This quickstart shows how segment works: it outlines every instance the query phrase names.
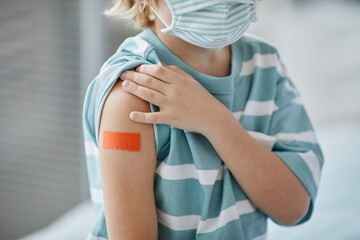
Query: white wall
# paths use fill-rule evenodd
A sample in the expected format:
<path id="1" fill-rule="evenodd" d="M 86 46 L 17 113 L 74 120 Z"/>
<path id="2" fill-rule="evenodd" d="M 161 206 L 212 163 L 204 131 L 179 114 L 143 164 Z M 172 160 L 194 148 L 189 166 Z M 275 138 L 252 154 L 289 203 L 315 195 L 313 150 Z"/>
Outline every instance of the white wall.
<path id="1" fill-rule="evenodd" d="M 312 1 L 264 0 L 258 5 L 260 20 L 249 29 L 249 33 L 261 36 L 277 47 L 284 62 L 287 66 L 290 76 L 300 91 L 306 108 L 315 127 L 336 121 L 354 119 L 360 122 L 360 3 L 348 1 Z"/>

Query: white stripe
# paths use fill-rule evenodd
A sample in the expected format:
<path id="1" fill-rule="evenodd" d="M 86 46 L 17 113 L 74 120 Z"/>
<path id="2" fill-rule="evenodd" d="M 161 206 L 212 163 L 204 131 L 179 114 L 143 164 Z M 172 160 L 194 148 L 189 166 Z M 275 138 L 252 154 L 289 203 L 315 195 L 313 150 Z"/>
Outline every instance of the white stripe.
<path id="1" fill-rule="evenodd" d="M 87 240 L 106 240 L 106 239 L 101 237 L 95 236 L 89 233 L 86 239 Z"/>
<path id="2" fill-rule="evenodd" d="M 295 98 L 290 102 L 295 104 L 302 105 L 303 104 L 302 99 L 299 97 L 297 97 Z"/>
<path id="3" fill-rule="evenodd" d="M 267 148 L 267 149 L 272 150 L 273 147 L 276 141 L 276 138 L 274 136 L 270 136 L 262 133 L 261 132 L 249 131 L 247 132 L 257 141 L 262 145 Z"/>
<path id="4" fill-rule="evenodd" d="M 266 68 L 275 67 L 280 76 L 285 77 L 287 76 L 287 70 L 286 68 L 278 58 L 276 54 L 275 53 L 271 54 L 260 54 L 256 53 L 258 54 L 254 54 L 253 58 L 248 61 L 244 62 L 243 62 L 241 71 L 240 76 L 244 76 L 253 74 L 256 66 L 257 67 Z"/>
<path id="5" fill-rule="evenodd" d="M 305 153 L 296 153 L 301 156 L 306 163 L 310 170 L 312 174 L 315 181 L 317 187 L 318 187 L 321 173 L 320 164 L 316 156 L 312 150 L 309 151 Z"/>
<path id="6" fill-rule="evenodd" d="M 102 66 L 99 73 L 105 74 L 106 75 L 101 75 L 101 77 L 103 76 L 107 76 L 110 74 L 108 73 L 118 69 L 119 69 L 119 66 L 123 65 L 126 61 L 130 62 L 131 61 L 142 60 L 138 58 L 140 57 L 135 55 L 134 55 L 131 55 L 127 56 L 122 56 L 117 59 L 117 63 L 115 64 L 108 64 L 108 62 L 105 62 Z M 141 55 L 143 50 L 132 50 L 135 51 L 133 52 Z M 106 70 L 108 72 L 103 72 Z"/>
<path id="7" fill-rule="evenodd" d="M 210 218 L 204 221 L 201 221 L 201 215 L 172 216 L 163 212 L 157 208 L 158 221 L 169 228 L 173 230 L 181 231 L 182 230 L 196 230 L 197 228 L 197 233 L 206 233 L 214 231 L 219 228 L 225 226 L 229 222 L 238 219 L 240 215 L 249 213 L 254 212 L 256 208 L 253 205 L 249 200 L 244 200 L 236 202 L 236 204 L 224 210 L 222 210 L 219 216 L 214 218 Z"/>
<path id="8" fill-rule="evenodd" d="M 99 155 L 99 151 L 97 147 L 94 142 L 89 140 L 90 141 L 84 141 L 85 153 L 87 155 L 92 155 L 97 156 Z"/>
<path id="9" fill-rule="evenodd" d="M 317 144 L 318 142 L 317 137 L 314 131 L 310 130 L 308 131 L 307 131 L 296 133 L 279 133 L 275 135 L 276 139 L 281 141 L 290 142 L 295 140 L 298 141 L 307 142 Z"/>
<path id="10" fill-rule="evenodd" d="M 267 233 L 263 234 L 252 239 L 255 240 L 266 240 L 267 236 Z"/>
<path id="11" fill-rule="evenodd" d="M 168 165 L 163 161 L 157 166 L 156 173 L 163 178 L 169 180 L 176 180 L 193 179 L 197 179 L 203 185 L 213 185 L 216 180 L 220 180 L 223 178 L 223 174 L 224 168 L 222 164 L 219 169 L 211 170 L 202 170 L 196 169 L 194 164 L 190 164 L 174 165 L 175 166 Z"/>
<path id="12" fill-rule="evenodd" d="M 92 188 L 90 188 L 90 193 L 92 202 L 97 203 L 104 203 L 103 197 L 103 193 L 102 189 Z"/>
<path id="13" fill-rule="evenodd" d="M 107 80 L 106 77 L 114 71 L 118 70 L 118 69 L 124 65 L 124 62 L 122 61 L 115 64 L 112 64 L 108 65 L 102 69 L 98 76 L 96 76 L 97 81 L 96 84 L 98 84 L 98 87 L 101 88 Z"/>
<path id="14" fill-rule="evenodd" d="M 157 213 L 158 222 L 161 223 L 169 228 L 173 230 L 187 230 L 196 229 L 199 223 L 200 219 L 200 215 L 196 215 L 178 216 L 172 216 L 167 214 L 163 212 L 159 209 L 158 208 L 156 209 Z"/>
<path id="15" fill-rule="evenodd" d="M 99 73 L 102 73 L 106 67 L 107 68 L 109 66 L 108 62 L 105 62 L 101 67 Z"/>
<path id="16" fill-rule="evenodd" d="M 277 58 L 276 64 L 276 68 L 279 75 L 283 77 L 287 77 L 288 75 L 286 66 Z"/>
<path id="17" fill-rule="evenodd" d="M 144 57 L 145 52 L 148 47 L 150 47 L 150 44 L 146 41 L 138 36 L 135 36 L 134 39 L 135 44 L 136 42 L 137 48 L 137 49 L 132 51 L 132 53 L 136 54 L 140 56 Z"/>
<path id="18" fill-rule="evenodd" d="M 239 215 L 250 213 L 255 211 L 255 208 L 249 200 L 244 200 L 236 202 L 236 205 L 231 206 L 224 210 L 222 210 L 219 216 L 214 218 L 210 218 L 205 221 L 200 221 L 199 227 L 198 228 L 197 233 L 207 233 L 215 231 L 219 228 L 224 226 L 231 221 L 235 220 L 239 218 Z"/>
<path id="19" fill-rule="evenodd" d="M 271 115 L 274 111 L 278 110 L 278 108 L 273 100 L 265 101 L 257 101 L 249 100 L 246 104 L 244 111 L 244 115 L 258 116 L 267 115 Z"/>

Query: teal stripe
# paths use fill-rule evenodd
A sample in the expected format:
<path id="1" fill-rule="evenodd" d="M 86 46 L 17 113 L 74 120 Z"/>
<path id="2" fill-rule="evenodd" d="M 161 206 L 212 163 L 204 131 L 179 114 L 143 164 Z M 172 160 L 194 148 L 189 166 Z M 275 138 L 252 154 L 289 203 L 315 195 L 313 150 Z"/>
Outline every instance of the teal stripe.
<path id="1" fill-rule="evenodd" d="M 312 125 L 307 115 L 307 113 L 303 105 L 293 104 L 288 104 L 287 106 L 280 109 L 274 112 L 272 117 L 271 124 L 268 134 L 271 135 L 275 135 L 282 132 L 301 132 L 310 130 L 314 130 L 313 129 Z M 298 124 L 294 124 L 295 121 Z"/>
<path id="2" fill-rule="evenodd" d="M 103 212 L 104 210 L 104 204 L 102 203 L 96 203 L 92 202 L 92 207 L 93 213 L 97 216 L 101 216 L 101 214 L 105 213 Z"/>
<path id="3" fill-rule="evenodd" d="M 195 215 L 201 215 L 205 192 L 207 193 L 211 192 L 211 186 L 204 186 L 202 187 L 197 179 L 171 180 L 164 179 L 157 174 L 155 176 L 155 195 L 156 202 L 159 209 L 167 214 L 174 216 Z M 193 193 L 188 195 L 184 194 L 180 197 L 178 193 Z"/>
<path id="4" fill-rule="evenodd" d="M 268 131 L 269 126 L 269 122 L 271 118 L 271 116 L 270 115 L 256 116 L 251 116 L 243 115 L 240 120 L 241 125 L 248 131 L 255 131 L 265 133 Z"/>
<path id="5" fill-rule="evenodd" d="M 91 231 L 92 235 L 103 238 L 108 239 L 108 235 L 107 230 L 105 219 L 104 208 L 105 207 L 101 206 L 97 214 L 96 221 Z"/>
<path id="6" fill-rule="evenodd" d="M 186 230 L 178 231 L 170 229 L 166 226 L 160 223 L 158 223 L 158 240 L 175 240 L 196 239 L 196 230 Z"/>
<path id="7" fill-rule="evenodd" d="M 240 86 L 236 88 L 236 95 L 245 95 L 246 100 L 259 101 L 266 101 L 273 100 L 275 96 L 276 92 L 274 88 L 276 82 L 272 81 L 263 81 L 269 76 L 276 75 L 276 67 L 266 68 L 255 67 L 255 71 L 252 75 L 242 76 L 240 81 L 236 83 Z M 242 96 L 237 96 L 240 97 Z"/>
<path id="8" fill-rule="evenodd" d="M 194 164 L 194 159 L 202 159 L 196 162 L 197 169 L 204 170 L 209 170 L 218 169 L 220 165 L 220 159 L 218 155 L 207 138 L 201 134 L 197 133 L 193 133 L 189 132 L 185 133 L 181 130 L 175 128 L 171 128 L 171 143 L 176 142 L 176 145 L 170 145 L 169 154 L 164 161 L 166 164 L 171 166 L 185 164 Z M 183 150 L 180 152 L 175 150 L 179 148 Z M 189 147 L 189 143 L 191 144 Z"/>
<path id="9" fill-rule="evenodd" d="M 251 239 L 251 240 L 257 237 L 266 233 L 267 229 L 267 215 L 262 212 L 263 211 L 258 210 L 257 211 L 249 214 L 242 215 L 241 218 L 241 222 L 244 227 L 243 227 L 245 239 Z M 246 226 L 252 226 L 250 225 L 257 226 L 250 228 Z"/>
<path id="10" fill-rule="evenodd" d="M 245 194 L 240 187 L 234 178 L 232 177 L 228 168 L 224 170 L 223 180 L 217 180 L 212 190 L 212 197 L 209 203 L 209 208 L 207 214 L 207 218 L 212 218 L 219 217 L 221 212 L 232 206 L 236 205 L 236 202 L 240 201 L 249 200 Z M 201 219 L 204 220 L 206 219 Z"/>
<path id="11" fill-rule="evenodd" d="M 251 60 L 254 56 L 256 54 L 263 54 L 261 55 L 268 54 L 275 54 L 277 53 L 275 48 L 270 45 L 266 44 L 261 44 L 258 39 L 257 39 L 252 36 L 245 35 L 247 36 L 242 37 L 239 41 L 235 43 L 241 51 L 242 52 L 241 56 L 242 60 L 242 63 Z M 275 75 L 270 78 L 266 78 L 271 80 L 272 81 L 276 81 L 279 76 Z"/>
<path id="12" fill-rule="evenodd" d="M 277 86 L 277 99 L 276 101 L 278 106 L 284 106 L 291 102 L 292 100 L 296 98 L 296 97 L 302 97 L 300 96 L 301 95 L 297 96 L 297 94 L 287 89 L 286 84 L 288 84 L 294 88 L 296 89 L 294 86 L 294 85 L 290 79 L 286 77 L 282 77 L 280 76 L 278 77 Z"/>

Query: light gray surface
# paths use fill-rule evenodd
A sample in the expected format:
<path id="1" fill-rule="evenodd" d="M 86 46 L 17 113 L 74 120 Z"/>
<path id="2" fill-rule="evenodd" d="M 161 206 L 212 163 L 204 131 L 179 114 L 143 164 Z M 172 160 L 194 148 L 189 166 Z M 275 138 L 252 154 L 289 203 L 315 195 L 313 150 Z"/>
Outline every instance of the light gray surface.
<path id="1" fill-rule="evenodd" d="M 260 21 L 250 27 L 249 31 L 263 37 L 277 48 L 288 70 L 289 75 L 299 90 L 312 121 L 316 127 L 336 121 L 355 119 L 360 121 L 360 7 L 360 1 L 336 0 L 314 1 L 264 0 L 258 6 Z"/>
<path id="2" fill-rule="evenodd" d="M 52 0 L 35 0 L 29 1 L 22 0 L 18 1 L 0 1 L 0 239 L 5 240 L 13 239 L 42 227 L 76 204 L 82 201 L 88 197 L 87 181 L 82 163 L 83 159 L 83 144 L 80 140 L 82 135 L 81 128 L 81 100 L 79 84 L 79 43 L 78 6 L 76 1 L 66 0 L 62 1 Z"/>
<path id="3" fill-rule="evenodd" d="M 322 171 L 322 176 L 313 214 L 308 222 L 298 226 L 288 227 L 280 226 L 269 220 L 269 225 L 268 240 L 276 240 L 280 239 L 293 240 L 316 240 L 320 239 L 333 240 L 356 240 L 360 239 L 359 217 L 360 215 L 360 173 L 360 122 L 348 121 L 344 121 L 327 126 L 318 130 L 319 141 L 323 148 L 325 161 Z"/>
<path id="4" fill-rule="evenodd" d="M 85 240 L 92 226 L 93 222 L 93 214 L 91 206 L 91 201 L 87 200 L 79 204 L 74 207 L 50 224 L 44 228 L 36 231 L 17 240 Z"/>

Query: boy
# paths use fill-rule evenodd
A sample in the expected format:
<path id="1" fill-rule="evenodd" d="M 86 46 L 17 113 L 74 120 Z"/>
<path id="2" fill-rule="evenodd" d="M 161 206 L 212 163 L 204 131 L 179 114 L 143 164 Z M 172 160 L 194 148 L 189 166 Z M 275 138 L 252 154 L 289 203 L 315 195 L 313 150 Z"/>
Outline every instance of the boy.
<path id="1" fill-rule="evenodd" d="M 138 27 L 145 28 L 143 32 L 124 41 L 114 55 L 110 57 L 102 67 L 99 74 L 88 87 L 84 102 L 83 121 L 88 171 L 91 195 L 96 211 L 96 222 L 87 239 L 265 239 L 267 216 L 280 224 L 289 226 L 303 223 L 310 218 L 320 178 L 323 161 L 323 156 L 314 131 L 296 88 L 288 76 L 276 49 L 262 40 L 244 33 L 251 22 L 256 21 L 256 2 L 252 0 L 235 1 L 201 0 L 139 0 L 135 1 L 119 0 L 107 14 L 115 16 L 124 14 L 133 20 Z"/>

